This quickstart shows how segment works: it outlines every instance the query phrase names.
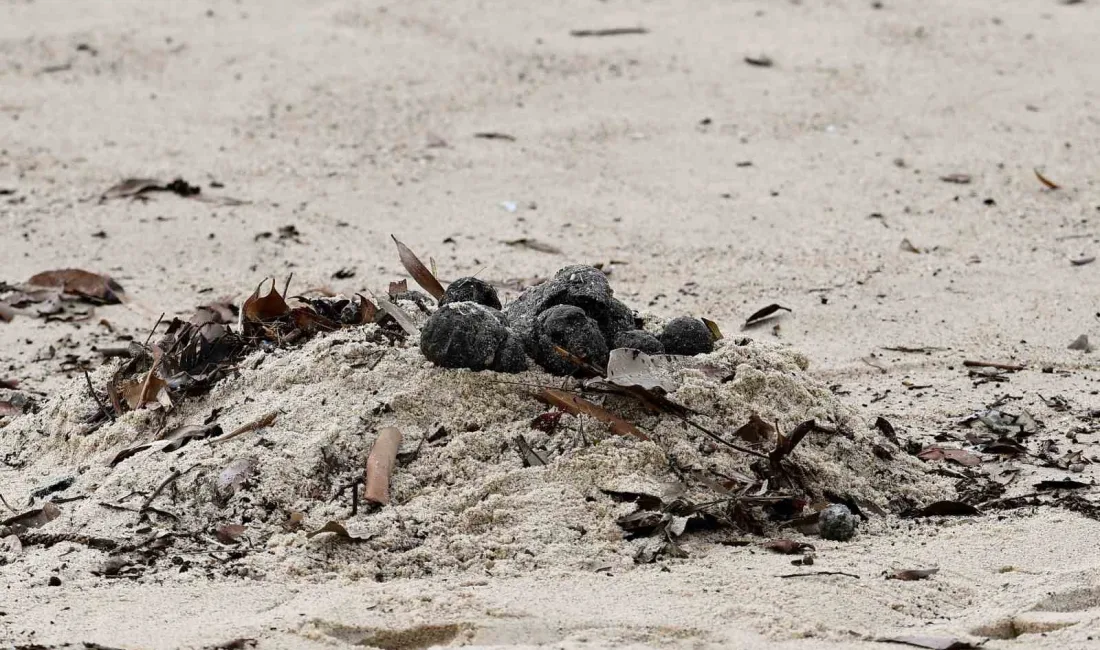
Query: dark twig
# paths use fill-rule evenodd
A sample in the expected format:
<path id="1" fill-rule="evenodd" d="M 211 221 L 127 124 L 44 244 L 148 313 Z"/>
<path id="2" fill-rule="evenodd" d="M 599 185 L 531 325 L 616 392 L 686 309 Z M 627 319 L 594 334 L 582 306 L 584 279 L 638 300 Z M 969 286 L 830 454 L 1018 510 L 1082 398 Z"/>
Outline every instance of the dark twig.
<path id="1" fill-rule="evenodd" d="M 849 573 L 837 571 L 820 571 L 816 572 L 796 573 L 777 576 L 786 579 L 786 578 L 807 577 L 830 575 L 839 575 L 853 578 L 860 579 L 860 576 Z"/>
<path id="2" fill-rule="evenodd" d="M 88 390 L 93 399 L 99 407 L 101 411 L 106 417 L 112 421 L 116 419 L 113 413 L 108 410 L 105 405 L 100 399 L 96 393 L 92 384 L 89 373 L 86 369 L 82 369 L 87 384 Z"/>
<path id="3" fill-rule="evenodd" d="M 293 273 L 290 273 L 287 278 L 284 285 L 284 289 L 282 295 L 285 299 L 288 293 L 290 283 L 293 277 Z"/>
<path id="4" fill-rule="evenodd" d="M 154 491 L 145 501 L 139 509 L 138 512 L 143 515 L 147 510 L 152 510 L 150 507 L 152 503 L 166 488 L 184 475 L 190 472 L 201 465 L 196 464 L 181 472 L 175 469 Z"/>
<path id="5" fill-rule="evenodd" d="M 166 313 L 162 312 L 151 330 L 144 343 L 144 346 L 147 347 L 149 343 L 157 328 L 163 320 Z"/>

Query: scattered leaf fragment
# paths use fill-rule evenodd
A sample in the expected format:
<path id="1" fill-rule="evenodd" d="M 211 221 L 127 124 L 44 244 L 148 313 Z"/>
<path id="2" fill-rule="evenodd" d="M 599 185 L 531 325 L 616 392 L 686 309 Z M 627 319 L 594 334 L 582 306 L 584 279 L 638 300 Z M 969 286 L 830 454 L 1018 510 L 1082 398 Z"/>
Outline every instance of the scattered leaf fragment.
<path id="1" fill-rule="evenodd" d="M 618 386 L 628 388 L 636 386 L 649 390 L 659 389 L 667 393 L 673 392 L 677 385 L 668 369 L 669 361 L 673 358 L 666 355 L 650 355 L 635 349 L 625 348 L 617 348 L 610 352 L 606 370 L 606 382 Z"/>
<path id="2" fill-rule="evenodd" d="M 474 134 L 474 138 L 494 140 L 502 140 L 512 142 L 516 141 L 516 137 L 507 133 L 495 132 L 477 132 Z"/>
<path id="3" fill-rule="evenodd" d="M 635 425 L 578 395 L 548 388 L 539 392 L 539 399 L 548 404 L 575 415 L 587 415 L 608 425 L 612 433 L 619 435 L 632 436 L 642 440 L 649 440 L 648 436 L 641 432 Z"/>
<path id="4" fill-rule="evenodd" d="M 516 239 L 503 241 L 503 243 L 509 246 L 526 248 L 534 251 L 552 254 L 561 254 L 562 250 L 556 246 L 533 239 L 524 237 Z"/>
<path id="5" fill-rule="evenodd" d="M 53 502 L 46 502 L 41 508 L 30 510 L 16 515 L 0 522 L 0 529 L 9 527 L 16 533 L 43 526 L 53 520 L 60 516 L 60 510 Z"/>
<path id="6" fill-rule="evenodd" d="M 754 413 L 750 415 L 749 421 L 734 431 L 733 435 L 742 439 L 752 444 L 762 444 L 770 441 L 773 437 L 775 433 L 775 427 L 761 418 Z"/>
<path id="7" fill-rule="evenodd" d="M 1070 479 L 1065 479 L 1061 480 L 1044 480 L 1035 484 L 1035 489 L 1039 491 L 1061 490 L 1070 489 L 1079 489 L 1093 487 L 1093 484 L 1083 482 Z"/>
<path id="8" fill-rule="evenodd" d="M 1035 175 L 1040 182 L 1046 187 L 1051 190 L 1058 190 L 1061 186 L 1053 181 L 1044 176 L 1037 168 L 1033 170 Z"/>
<path id="9" fill-rule="evenodd" d="M 971 643 L 954 638 L 948 637 L 938 637 L 919 635 L 901 635 L 903 636 L 887 637 L 876 639 L 880 642 L 902 644 L 922 648 L 929 650 L 967 650 L 975 648 Z"/>
<path id="10" fill-rule="evenodd" d="M 570 35 L 574 37 L 602 37 L 626 35 L 639 35 L 646 34 L 650 31 L 643 27 L 619 27 L 615 28 L 589 29 L 576 29 L 570 31 Z"/>
<path id="11" fill-rule="evenodd" d="M 969 184 L 972 179 L 969 174 L 961 173 L 950 173 L 940 177 L 940 180 L 944 182 L 956 184 Z"/>
<path id="12" fill-rule="evenodd" d="M 707 326 L 711 333 L 715 341 L 723 339 L 724 337 L 717 323 L 704 317 L 700 319 Z"/>
<path id="13" fill-rule="evenodd" d="M 889 579 L 904 581 L 914 581 L 926 579 L 939 572 L 939 568 L 932 568 L 930 569 L 922 569 L 900 570 L 888 573 L 885 577 Z"/>
<path id="14" fill-rule="evenodd" d="M 758 310 L 748 317 L 743 327 L 747 328 L 757 324 L 772 316 L 780 311 L 792 312 L 792 309 L 776 304 L 771 304 Z"/>
<path id="15" fill-rule="evenodd" d="M 433 274 L 409 248 L 395 237 L 390 235 L 397 246 L 401 263 L 413 279 L 419 285 L 436 300 L 442 298 L 445 290 L 438 280 Z"/>
<path id="16" fill-rule="evenodd" d="M 981 457 L 967 450 L 955 448 L 946 448 L 938 446 L 930 446 L 918 453 L 916 457 L 926 461 L 947 460 L 967 467 L 971 467 L 981 465 L 982 461 Z"/>
<path id="17" fill-rule="evenodd" d="M 761 54 L 759 55 L 753 55 L 745 56 L 744 60 L 747 64 L 758 67 L 771 67 L 773 64 L 773 60 L 766 55 Z"/>
<path id="18" fill-rule="evenodd" d="M 360 542 L 367 541 L 368 538 L 361 537 L 357 537 L 350 535 L 345 526 L 339 522 L 335 521 L 329 521 L 321 528 L 306 534 L 307 538 L 311 538 L 324 533 L 330 533 L 335 534 L 338 538 L 350 542 Z"/>
<path id="19" fill-rule="evenodd" d="M 397 305 L 382 297 L 377 295 L 373 297 L 381 310 L 394 319 L 401 328 L 409 335 L 416 335 L 418 332 L 415 322 L 410 315 Z"/>
<path id="20" fill-rule="evenodd" d="M 1088 353 L 1095 349 L 1092 347 L 1086 334 L 1082 334 L 1069 345 L 1067 349 Z"/>
<path id="21" fill-rule="evenodd" d="M 223 544 L 234 544 L 238 543 L 239 539 L 247 530 L 245 526 L 240 524 L 227 524 L 218 527 L 216 531 L 216 538 Z"/>
<path id="22" fill-rule="evenodd" d="M 982 513 L 973 506 L 959 501 L 942 500 L 935 502 L 916 511 L 912 516 L 917 517 L 948 516 L 974 516 Z"/>
<path id="23" fill-rule="evenodd" d="M 817 549 L 811 544 L 784 538 L 780 538 L 767 541 L 762 544 L 763 547 L 781 554 L 799 554 L 805 551 L 813 551 Z"/>
<path id="24" fill-rule="evenodd" d="M 1096 260 L 1096 256 L 1085 256 L 1087 257 L 1078 258 L 1070 260 L 1071 265 L 1076 266 L 1082 266 L 1087 265 L 1092 263 Z"/>
<path id="25" fill-rule="evenodd" d="M 904 252 L 907 252 L 916 254 L 920 254 L 924 251 L 914 245 L 908 238 L 904 238 L 899 245 L 899 249 Z"/>

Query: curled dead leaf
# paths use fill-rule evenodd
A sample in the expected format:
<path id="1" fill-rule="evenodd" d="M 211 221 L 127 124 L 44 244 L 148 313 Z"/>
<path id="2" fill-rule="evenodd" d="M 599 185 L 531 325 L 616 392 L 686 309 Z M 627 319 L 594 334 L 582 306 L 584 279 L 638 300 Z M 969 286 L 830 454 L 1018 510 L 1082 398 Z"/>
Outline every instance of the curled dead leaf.
<path id="1" fill-rule="evenodd" d="M 242 309 L 244 320 L 250 322 L 261 322 L 275 319 L 286 315 L 290 310 L 285 300 L 275 287 L 275 279 L 270 279 L 270 287 L 266 292 L 260 293 L 267 280 L 262 281 L 253 293 L 245 302 Z"/>

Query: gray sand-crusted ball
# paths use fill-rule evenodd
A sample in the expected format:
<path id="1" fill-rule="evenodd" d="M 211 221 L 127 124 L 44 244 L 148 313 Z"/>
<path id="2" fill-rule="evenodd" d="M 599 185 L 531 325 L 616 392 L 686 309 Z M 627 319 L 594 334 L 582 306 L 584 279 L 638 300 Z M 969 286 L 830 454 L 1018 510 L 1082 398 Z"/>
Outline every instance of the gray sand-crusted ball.
<path id="1" fill-rule="evenodd" d="M 540 314 L 536 320 L 534 330 L 536 345 L 535 359 L 548 371 L 557 375 L 570 375 L 578 370 L 577 366 L 565 359 L 555 350 L 555 346 L 560 346 L 573 354 L 601 367 L 607 364 L 609 353 L 608 348 L 596 322 L 587 316 L 583 310 L 578 307 L 566 305 L 559 305 L 550 308 Z"/>
<path id="2" fill-rule="evenodd" d="M 629 348 L 639 350 L 650 355 L 664 354 L 664 348 L 661 342 L 653 335 L 643 330 L 629 330 L 616 335 L 613 342 L 613 348 Z"/>
<path id="3" fill-rule="evenodd" d="M 613 298 L 613 293 L 605 275 L 601 271 L 590 266 L 577 265 L 562 268 L 550 280 L 529 288 L 503 310 L 511 326 L 528 348 L 528 353 L 536 357 L 537 342 L 533 333 L 536 319 L 544 312 L 554 306 L 569 305 L 582 309 L 588 317 L 594 320 L 603 336 L 606 345 L 610 345 L 617 333 L 635 328 L 633 313 L 626 305 Z"/>
<path id="4" fill-rule="evenodd" d="M 507 327 L 505 318 L 499 311 L 473 302 L 466 301 L 450 303 L 439 308 L 426 322 L 421 332 L 420 348 L 425 357 L 434 364 L 448 368 L 468 368 L 474 370 L 496 370 L 502 372 L 520 372 L 526 369 L 526 358 L 519 341 Z"/>
<path id="5" fill-rule="evenodd" d="M 709 328 L 700 319 L 688 317 L 677 317 L 667 323 L 660 337 L 666 353 L 670 354 L 693 356 L 699 354 L 712 352 L 714 348 L 714 338 Z"/>
<path id="6" fill-rule="evenodd" d="M 821 537 L 825 539 L 837 541 L 849 541 L 854 536 L 859 523 L 859 518 L 855 515 L 845 505 L 835 504 L 827 507 L 819 513 L 819 525 Z"/>
<path id="7" fill-rule="evenodd" d="M 440 307 L 450 303 L 467 301 L 476 303 L 499 310 L 502 308 L 496 289 L 486 281 L 472 277 L 463 277 L 454 281 L 448 286 L 439 302 Z"/>

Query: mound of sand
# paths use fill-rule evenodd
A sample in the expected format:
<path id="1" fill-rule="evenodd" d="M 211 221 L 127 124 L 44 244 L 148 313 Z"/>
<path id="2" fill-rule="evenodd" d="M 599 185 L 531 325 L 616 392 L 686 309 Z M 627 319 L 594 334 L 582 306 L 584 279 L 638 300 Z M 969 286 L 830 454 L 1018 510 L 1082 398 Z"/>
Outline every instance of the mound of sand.
<path id="1" fill-rule="evenodd" d="M 86 421 L 97 409 L 82 381 L 2 430 L 0 455 L 21 468 L 15 485 L 7 485 L 9 501 L 70 476 L 73 484 L 44 498 L 56 500 L 62 514 L 39 530 L 105 537 L 120 542 L 107 564 L 101 551 L 81 549 L 66 561 L 85 562 L 94 570 L 195 575 L 205 571 L 255 577 L 336 574 L 380 580 L 470 570 L 504 576 L 544 567 L 578 568 L 625 567 L 685 529 L 684 517 L 659 534 L 629 539 L 618 521 L 641 506 L 624 493 L 689 504 L 712 503 L 699 527 L 711 530 L 679 536 L 677 548 L 696 554 L 716 539 L 743 536 L 747 509 L 733 507 L 738 477 L 753 477 L 756 458 L 722 446 L 670 415 L 649 413 L 624 396 L 590 397 L 636 424 L 651 440 L 613 435 L 600 421 L 564 414 L 552 434 L 532 428 L 532 421 L 548 408 L 534 398 L 540 388 L 578 385 L 534 370 L 517 375 L 439 369 L 427 363 L 414 345 L 379 342 L 370 325 L 318 336 L 297 348 L 253 353 L 207 394 L 164 409 L 132 411 L 88 434 Z M 669 396 L 699 413 L 698 421 L 727 438 L 754 413 L 785 431 L 812 417 L 837 429 L 837 434 L 811 433 L 789 457 L 801 478 L 792 486 L 752 486 L 753 492 L 786 493 L 820 507 L 826 496 L 848 499 L 871 511 L 888 511 L 942 497 L 944 490 L 906 453 L 875 455 L 873 445 L 897 450 L 869 427 L 869 422 L 806 373 L 807 359 L 791 349 L 770 344 L 725 339 L 713 354 L 698 357 L 672 373 L 679 388 Z M 352 489 L 378 429 L 399 426 L 405 437 L 392 481 L 392 505 L 350 516 Z M 199 439 L 168 453 L 157 432 L 216 420 L 227 432 L 272 411 L 279 411 L 272 425 L 218 444 Z M 526 467 L 514 442 L 520 435 L 547 460 L 545 466 Z M 354 541 L 332 534 L 308 535 L 331 521 L 343 522 Z M 120 451 L 141 444 L 153 445 L 111 466 Z M 144 516 L 137 511 L 175 471 L 181 474 L 150 501 Z M 115 368 L 105 367 L 92 376 L 102 386 Z M 763 515 L 755 520 L 768 533 L 779 525 Z"/>

